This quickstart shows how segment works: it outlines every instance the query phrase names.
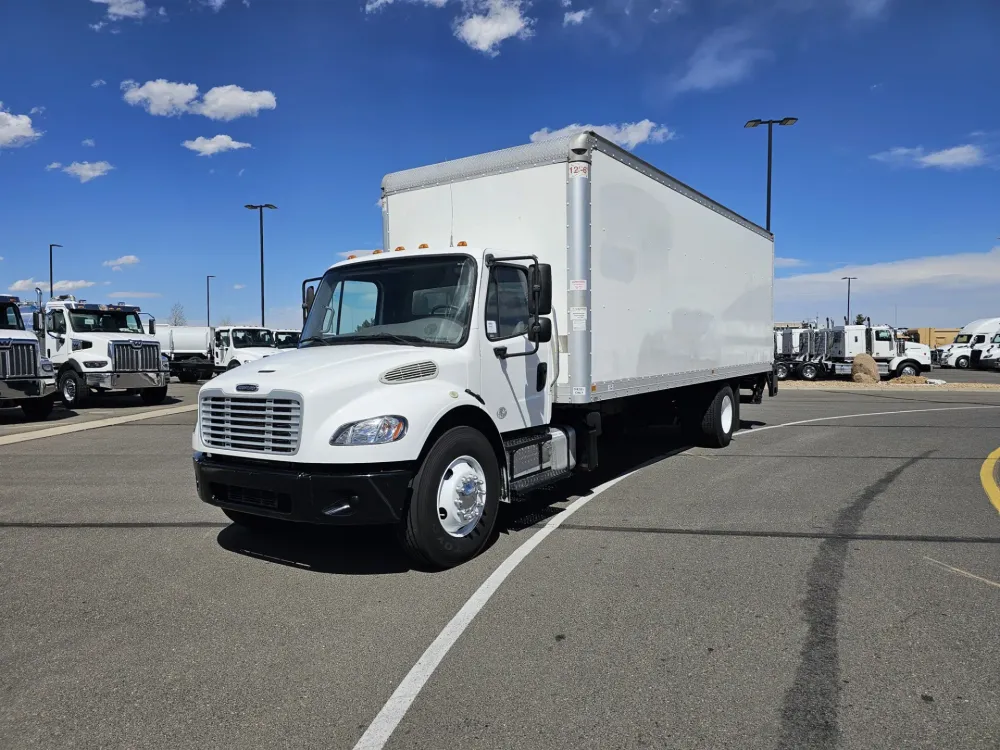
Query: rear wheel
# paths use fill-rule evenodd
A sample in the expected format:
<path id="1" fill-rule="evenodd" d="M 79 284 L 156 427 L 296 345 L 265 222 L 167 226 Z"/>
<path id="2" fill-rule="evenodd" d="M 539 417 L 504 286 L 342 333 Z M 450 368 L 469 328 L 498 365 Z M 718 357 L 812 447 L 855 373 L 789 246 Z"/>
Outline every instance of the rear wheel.
<path id="1" fill-rule="evenodd" d="M 414 480 L 412 495 L 400 529 L 401 544 L 408 555 L 419 563 L 441 569 L 453 567 L 475 557 L 485 546 L 496 522 L 500 491 L 500 472 L 492 446 L 482 433 L 470 427 L 456 427 L 442 435 L 428 453 Z"/>
<path id="2" fill-rule="evenodd" d="M 775 376 L 779 381 L 783 381 L 787 379 L 789 375 L 789 369 L 786 363 L 781 362 L 776 364 L 775 369 Z"/>
<path id="3" fill-rule="evenodd" d="M 30 420 L 44 420 L 50 415 L 54 407 L 55 396 L 50 396 L 43 398 L 35 398 L 26 400 L 21 403 L 21 407 L 26 417 Z"/>
<path id="4" fill-rule="evenodd" d="M 818 379 L 820 374 L 819 367 L 813 363 L 804 363 L 800 368 L 799 373 L 802 379 L 808 381 L 814 381 Z"/>
<path id="5" fill-rule="evenodd" d="M 188 370 L 183 370 L 178 374 L 178 378 L 181 383 L 194 383 L 198 381 L 198 375 L 196 372 Z"/>
<path id="6" fill-rule="evenodd" d="M 739 423 L 739 404 L 730 385 L 724 385 L 707 400 L 703 396 L 691 402 L 682 410 L 682 425 L 691 440 L 705 447 L 720 448 L 728 446 Z"/>
<path id="7" fill-rule="evenodd" d="M 140 392 L 140 396 L 143 403 L 148 406 L 157 405 L 163 402 L 166 398 L 168 387 L 166 386 L 155 388 L 150 388 L 144 389 Z"/>
<path id="8" fill-rule="evenodd" d="M 69 369 L 61 374 L 59 378 L 59 390 L 60 396 L 64 404 L 67 409 L 75 409 L 84 406 L 91 394 L 90 390 L 86 385 L 82 377 L 75 370 Z"/>

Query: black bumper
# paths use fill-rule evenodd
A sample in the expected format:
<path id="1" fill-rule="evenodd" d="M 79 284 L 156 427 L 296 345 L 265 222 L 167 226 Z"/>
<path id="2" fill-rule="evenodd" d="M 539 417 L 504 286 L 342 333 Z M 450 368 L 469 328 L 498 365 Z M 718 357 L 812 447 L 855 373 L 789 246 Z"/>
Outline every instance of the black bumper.
<path id="1" fill-rule="evenodd" d="M 199 497 L 208 504 L 242 512 L 303 523 L 333 525 L 368 525 L 397 523 L 401 518 L 414 472 L 406 467 L 376 470 L 369 467 L 351 473 L 310 465 L 296 466 L 288 464 L 270 466 L 263 462 L 239 462 L 195 453 L 193 458 L 196 483 Z"/>

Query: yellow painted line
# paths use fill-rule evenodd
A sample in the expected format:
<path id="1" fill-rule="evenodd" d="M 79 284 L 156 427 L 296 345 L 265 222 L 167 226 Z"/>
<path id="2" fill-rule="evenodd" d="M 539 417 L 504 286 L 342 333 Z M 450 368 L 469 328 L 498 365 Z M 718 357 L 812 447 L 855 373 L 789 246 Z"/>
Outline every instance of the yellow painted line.
<path id="1" fill-rule="evenodd" d="M 993 581 L 976 575 L 961 569 L 947 564 L 926 556 L 924 556 L 924 559 L 949 571 L 981 582 L 1000 589 L 1000 582 Z"/>
<path id="2" fill-rule="evenodd" d="M 120 417 L 88 421 L 4 436 L 0 436 L 0 446 L 8 445 L 106 427 L 196 411 L 197 403 L 183 406 L 158 409 Z"/>
<path id="3" fill-rule="evenodd" d="M 994 508 L 1000 513 L 1000 487 L 997 483 L 995 477 L 995 468 L 1000 458 L 1000 447 L 989 455 L 981 466 L 980 477 L 982 485 Z"/>

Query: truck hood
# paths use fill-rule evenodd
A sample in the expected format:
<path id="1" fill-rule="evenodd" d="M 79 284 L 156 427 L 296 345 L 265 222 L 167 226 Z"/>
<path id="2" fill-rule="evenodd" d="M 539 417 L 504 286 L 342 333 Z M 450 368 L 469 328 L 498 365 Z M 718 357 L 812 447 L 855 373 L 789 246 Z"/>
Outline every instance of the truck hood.
<path id="1" fill-rule="evenodd" d="M 249 347 L 245 348 L 233 349 L 233 358 L 241 360 L 249 359 L 252 360 L 259 360 L 263 358 L 272 356 L 282 351 L 275 348 L 267 347 Z"/>
<path id="2" fill-rule="evenodd" d="M 265 395 L 274 390 L 299 392 L 304 396 L 348 389 L 360 385 L 368 388 L 381 386 L 380 377 L 385 372 L 402 366 L 431 361 L 438 367 L 438 377 L 446 376 L 445 369 L 463 381 L 468 379 L 455 369 L 465 367 L 456 350 L 426 347 L 405 347 L 389 344 L 352 344 L 350 345 L 318 346 L 292 350 L 280 350 L 280 355 L 247 364 L 221 374 L 205 385 L 204 389 L 221 389 L 228 394 L 237 394 L 236 386 L 240 384 L 252 384 L 259 387 L 258 395 Z"/>
<path id="3" fill-rule="evenodd" d="M 18 342 L 32 341 L 37 343 L 37 339 L 33 332 L 22 330 L 14 330 L 0 329 L 0 342 L 4 342 L 7 340 Z"/>

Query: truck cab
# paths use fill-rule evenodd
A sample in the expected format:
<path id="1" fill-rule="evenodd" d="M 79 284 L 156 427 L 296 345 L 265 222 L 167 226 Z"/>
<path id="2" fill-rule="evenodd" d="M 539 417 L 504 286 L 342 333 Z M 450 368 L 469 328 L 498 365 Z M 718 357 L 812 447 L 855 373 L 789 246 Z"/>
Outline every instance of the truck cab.
<path id="1" fill-rule="evenodd" d="M 33 420 L 45 419 L 52 412 L 56 391 L 56 385 L 53 365 L 42 353 L 38 341 L 32 333 L 26 330 L 20 310 L 21 300 L 17 297 L 0 294 L 0 408 L 20 406 L 26 417 Z"/>
<path id="2" fill-rule="evenodd" d="M 975 363 L 978 367 L 985 369 L 1000 369 L 1000 332 L 998 332 L 987 343 L 976 345 L 973 357 L 977 349 L 980 355 Z"/>
<path id="3" fill-rule="evenodd" d="M 302 332 L 298 329 L 273 329 L 276 348 L 280 350 L 297 348 L 300 338 Z"/>
<path id="4" fill-rule="evenodd" d="M 275 334 L 272 329 L 256 326 L 222 326 L 215 329 L 214 359 L 216 372 L 223 372 L 279 353 L 275 344 Z"/>
<path id="5" fill-rule="evenodd" d="M 964 327 L 955 338 L 953 343 L 940 347 L 935 352 L 935 362 L 942 367 L 951 367 L 959 369 L 966 369 L 973 365 L 973 356 L 974 348 L 978 345 L 986 344 L 1000 329 L 1000 318 L 988 318 L 973 321 Z"/>
<path id="6" fill-rule="evenodd" d="M 931 347 L 912 341 L 889 325 L 840 325 L 832 329 L 831 344 L 827 369 L 838 375 L 851 375 L 854 356 L 865 353 L 873 357 L 881 375 L 896 376 L 915 376 L 931 370 Z"/>
<path id="7" fill-rule="evenodd" d="M 122 390 L 139 395 L 145 405 L 161 404 L 168 393 L 169 363 L 161 354 L 159 342 L 155 338 L 155 320 L 149 319 L 150 334 L 143 327 L 140 307 L 126 305 L 98 304 L 76 299 L 73 295 L 62 295 L 46 303 L 43 324 L 35 327 L 39 341 L 55 367 L 60 396 L 67 408 L 83 407 L 93 394 Z"/>

